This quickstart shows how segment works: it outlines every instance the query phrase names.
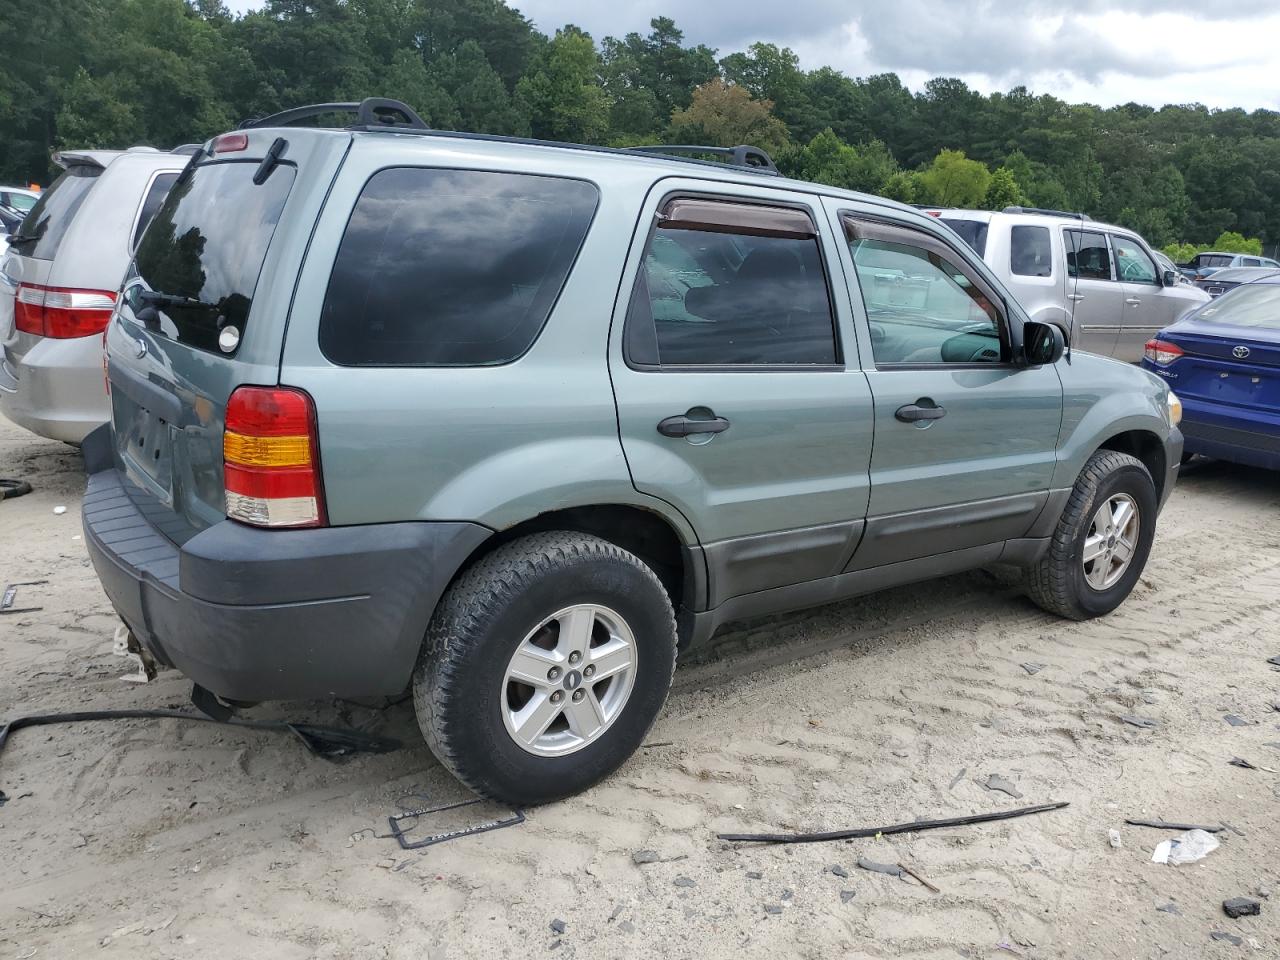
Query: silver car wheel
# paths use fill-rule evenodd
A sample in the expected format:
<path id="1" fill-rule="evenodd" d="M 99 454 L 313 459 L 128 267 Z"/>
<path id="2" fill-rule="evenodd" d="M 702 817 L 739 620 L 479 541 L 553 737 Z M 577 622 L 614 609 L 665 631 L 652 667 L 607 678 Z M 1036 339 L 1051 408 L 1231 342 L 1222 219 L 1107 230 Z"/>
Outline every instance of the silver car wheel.
<path id="1" fill-rule="evenodd" d="M 516 744 L 529 753 L 542 756 L 563 756 L 578 751 L 602 736 L 622 713 L 633 688 L 638 653 L 633 633 L 620 614 L 598 604 L 578 604 L 561 610 L 544 620 L 524 638 L 509 662 L 503 680 L 500 700 L 505 728 Z"/>
<path id="2" fill-rule="evenodd" d="M 1085 538 L 1082 554 L 1082 562 L 1086 581 L 1094 590 L 1101 591 L 1108 589 L 1121 579 L 1131 564 L 1136 548 L 1141 528 L 1140 513 L 1135 500 L 1127 494 L 1116 494 L 1106 500 L 1095 512 Z"/>

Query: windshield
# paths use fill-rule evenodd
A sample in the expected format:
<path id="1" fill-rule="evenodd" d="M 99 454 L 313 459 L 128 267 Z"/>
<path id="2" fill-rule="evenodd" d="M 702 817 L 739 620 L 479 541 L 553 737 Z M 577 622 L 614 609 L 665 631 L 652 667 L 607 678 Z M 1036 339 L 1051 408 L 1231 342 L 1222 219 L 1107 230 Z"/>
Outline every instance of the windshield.
<path id="1" fill-rule="evenodd" d="M 1197 318 L 1200 322 L 1267 329 L 1280 330 L 1280 284 L 1251 284 L 1237 287 L 1202 309 Z"/>
<path id="2" fill-rule="evenodd" d="M 945 218 L 940 218 L 941 222 L 945 224 L 958 234 L 980 257 L 985 256 L 985 249 L 988 232 L 988 224 L 982 221 Z"/>
<path id="3" fill-rule="evenodd" d="M 89 164 L 76 164 L 71 166 L 46 190 L 23 220 L 15 235 L 14 249 L 21 255 L 37 259 L 52 260 L 77 212 L 103 170 L 100 166 Z"/>
<path id="4" fill-rule="evenodd" d="M 143 291 L 147 289 L 167 297 L 157 308 L 169 320 L 161 329 L 181 342 L 206 350 L 217 350 L 220 329 L 234 325 L 242 337 L 265 255 L 295 178 L 295 167 L 281 163 L 261 186 L 252 183 L 259 162 L 230 161 L 202 164 L 175 185 L 139 243 L 130 280 L 141 279 L 126 291 L 127 304 L 136 313 L 144 306 Z"/>

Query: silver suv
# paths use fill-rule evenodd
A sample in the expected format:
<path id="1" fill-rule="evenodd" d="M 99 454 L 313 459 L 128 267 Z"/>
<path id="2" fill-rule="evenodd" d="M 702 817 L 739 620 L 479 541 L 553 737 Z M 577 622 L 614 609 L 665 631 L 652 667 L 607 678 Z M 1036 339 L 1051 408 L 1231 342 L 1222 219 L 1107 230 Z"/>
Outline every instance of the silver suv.
<path id="1" fill-rule="evenodd" d="M 0 267 L 0 411 L 16 423 L 44 437 L 77 444 L 110 415 L 103 377 L 102 339 L 124 272 L 146 227 L 189 157 L 139 146 L 126 151 L 63 151 L 53 158 L 65 171 L 43 192 L 12 238 Z"/>
<path id="2" fill-rule="evenodd" d="M 285 126 L 335 108 L 300 109 L 212 140 L 179 179 L 139 247 L 106 337 L 113 420 L 86 439 L 85 540 L 103 587 L 138 643 L 197 683 L 199 702 L 396 694 L 411 685 L 422 732 L 442 762 L 479 792 L 523 805 L 562 797 L 607 776 L 639 745 L 666 698 L 677 653 L 732 620 L 796 609 L 997 562 L 1025 567 L 1029 594 L 1046 609 L 1077 620 L 1108 613 L 1126 598 L 1141 573 L 1181 459 L 1180 406 L 1163 380 L 1142 370 L 1081 352 L 1067 362 L 1060 328 L 1030 320 L 971 249 L 933 218 L 891 201 L 782 178 L 758 149 L 726 149 L 728 163 L 428 130 L 405 105 L 367 100 L 346 130 Z"/>
<path id="3" fill-rule="evenodd" d="M 1209 299 L 1207 294 L 1185 283 L 1177 269 L 1160 269 L 1158 257 L 1136 232 L 1095 221 L 1081 214 L 1009 206 L 1000 212 L 954 209 L 931 209 L 926 211 L 953 229 L 977 251 L 1034 320 L 1054 323 L 1064 330 L 1072 347 L 1135 363 L 1141 361 L 1147 340 Z"/>

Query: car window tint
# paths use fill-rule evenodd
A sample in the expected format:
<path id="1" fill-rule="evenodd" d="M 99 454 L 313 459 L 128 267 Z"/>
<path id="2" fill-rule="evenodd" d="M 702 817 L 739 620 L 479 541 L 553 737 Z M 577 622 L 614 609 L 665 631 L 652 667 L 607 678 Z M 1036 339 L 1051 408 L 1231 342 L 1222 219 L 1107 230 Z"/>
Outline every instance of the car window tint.
<path id="1" fill-rule="evenodd" d="M 956 264 L 927 247 L 867 238 L 850 239 L 850 246 L 869 323 L 874 357 L 876 364 L 1000 362 L 1003 355 L 997 310 L 990 300 Z"/>
<path id="2" fill-rule="evenodd" d="M 1067 271 L 1069 276 L 1084 279 L 1095 279 L 1108 280 L 1112 279 L 1111 257 L 1104 234 L 1088 231 L 1068 230 L 1063 233 L 1067 241 Z"/>
<path id="3" fill-rule="evenodd" d="M 388 366 L 459 366 L 500 364 L 524 354 L 540 333 L 586 236 L 599 196 L 595 186 L 583 181 L 531 175 L 443 169 L 393 168 L 380 171 L 366 183 L 351 215 L 331 273 L 321 316 L 320 345 L 326 357 L 337 364 Z"/>
<path id="4" fill-rule="evenodd" d="M 135 249 L 147 227 L 154 218 L 169 191 L 178 177 L 178 173 L 162 173 L 155 177 L 144 198 L 140 210 L 138 220 L 131 242 L 131 249 Z"/>
<path id="5" fill-rule="evenodd" d="M 1154 262 L 1138 244 L 1133 240 L 1113 235 L 1112 240 L 1116 261 L 1116 274 L 1120 280 L 1133 283 L 1157 283 L 1157 272 Z"/>
<path id="6" fill-rule="evenodd" d="M 1243 259 L 1243 266 L 1250 266 L 1254 267 L 1262 265 L 1260 258 L 1253 258 L 1247 257 Z"/>
<path id="7" fill-rule="evenodd" d="M 92 164 L 74 164 L 66 169 L 43 194 L 22 222 L 15 236 L 29 242 L 14 244 L 15 250 L 23 256 L 48 260 L 53 259 L 78 210 L 103 171 L 102 167 Z"/>
<path id="8" fill-rule="evenodd" d="M 1052 274 L 1051 242 L 1049 228 L 1040 226 L 1017 225 L 1012 227 L 1011 236 L 1010 269 L 1012 273 L 1019 276 L 1048 277 Z"/>
<path id="9" fill-rule="evenodd" d="M 678 365 L 832 364 L 838 360 L 829 294 L 816 237 L 752 235 L 749 227 L 735 226 L 732 232 L 718 232 L 705 222 L 695 228 L 661 225 L 653 231 L 646 250 L 642 281 L 637 286 L 628 325 L 653 323 L 652 355 L 631 353 L 633 362 Z M 645 342 L 638 332 L 629 331 L 629 344 Z"/>
<path id="10" fill-rule="evenodd" d="M 982 221 L 951 218 L 940 218 L 941 222 L 945 224 L 959 235 L 980 257 L 985 256 L 985 251 L 989 229 L 988 223 Z"/>
<path id="11" fill-rule="evenodd" d="M 1274 330 L 1280 330 L 1280 284 L 1251 283 L 1235 287 L 1206 306 L 1195 315 L 1195 321 L 1214 324 L 1225 324 Z"/>

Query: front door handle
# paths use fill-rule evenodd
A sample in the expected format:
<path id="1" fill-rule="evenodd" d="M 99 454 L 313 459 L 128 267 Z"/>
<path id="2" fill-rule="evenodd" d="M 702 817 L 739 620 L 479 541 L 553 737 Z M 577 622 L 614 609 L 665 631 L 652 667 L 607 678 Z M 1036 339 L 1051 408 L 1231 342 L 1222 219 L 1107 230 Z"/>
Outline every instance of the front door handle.
<path id="1" fill-rule="evenodd" d="M 1067 295 L 1067 299 L 1072 301 L 1077 302 L 1081 301 L 1085 299 L 1085 295 L 1076 293 L 1072 293 Z"/>
<path id="2" fill-rule="evenodd" d="M 902 406 L 896 410 L 895 417 L 902 422 L 912 423 L 942 419 L 946 414 L 945 408 L 937 404 L 931 398 L 921 398 L 914 403 Z"/>
<path id="3" fill-rule="evenodd" d="M 1127 298 L 1125 301 L 1126 304 L 1134 306 L 1140 305 L 1142 301 L 1140 298 Z"/>
<path id="4" fill-rule="evenodd" d="M 667 417 L 657 425 L 658 432 L 666 437 L 679 438 L 702 434 L 714 434 L 726 431 L 731 425 L 727 419 L 713 415 L 705 419 L 697 419 L 684 415 Z"/>

